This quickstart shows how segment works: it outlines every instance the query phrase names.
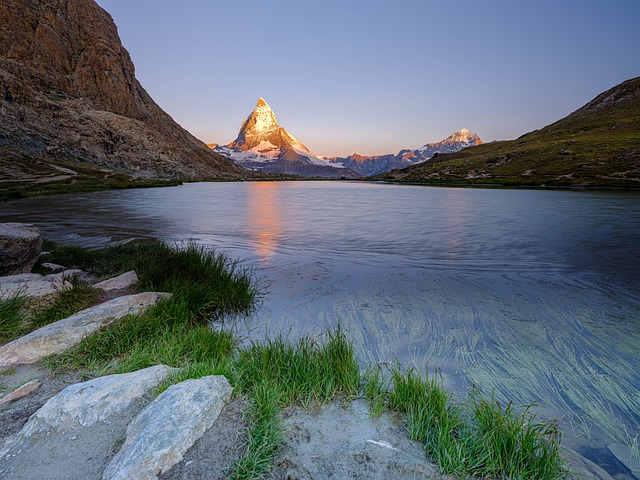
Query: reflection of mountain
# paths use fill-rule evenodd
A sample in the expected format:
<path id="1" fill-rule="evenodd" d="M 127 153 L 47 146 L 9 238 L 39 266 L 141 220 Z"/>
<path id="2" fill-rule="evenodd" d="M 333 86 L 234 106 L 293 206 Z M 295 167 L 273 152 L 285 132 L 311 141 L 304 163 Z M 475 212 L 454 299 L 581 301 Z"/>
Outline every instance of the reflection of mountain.
<path id="1" fill-rule="evenodd" d="M 232 159 L 235 163 L 251 170 L 299 175 L 307 177 L 346 178 L 356 178 L 360 176 L 351 170 L 340 165 L 332 164 L 312 154 L 307 147 L 278 124 L 276 115 L 264 99 L 260 98 L 255 109 L 243 124 L 236 139 L 225 147 L 214 144 L 209 144 L 210 148 Z"/>
<path id="2" fill-rule="evenodd" d="M 268 261 L 275 255 L 279 237 L 282 231 L 282 219 L 280 215 L 281 206 L 278 194 L 280 187 L 276 182 L 255 182 L 249 184 L 249 192 L 248 197 L 249 207 L 247 210 L 249 215 L 248 224 L 250 231 L 250 235 L 256 246 L 256 253 L 261 261 Z"/>

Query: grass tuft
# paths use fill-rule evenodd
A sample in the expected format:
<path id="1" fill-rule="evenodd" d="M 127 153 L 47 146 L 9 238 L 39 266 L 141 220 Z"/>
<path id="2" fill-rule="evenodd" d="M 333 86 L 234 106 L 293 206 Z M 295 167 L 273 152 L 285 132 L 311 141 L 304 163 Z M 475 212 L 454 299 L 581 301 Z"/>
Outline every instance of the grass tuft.
<path id="1" fill-rule="evenodd" d="M 251 393 L 251 404 L 248 415 L 249 434 L 244 455 L 235 465 L 234 474 L 230 477 L 236 480 L 249 480 L 262 478 L 268 471 L 276 455 L 283 432 L 283 428 L 280 418 L 281 392 L 280 388 L 272 383 L 266 381 L 254 387 Z"/>
<path id="2" fill-rule="evenodd" d="M 365 395 L 370 399 L 373 413 L 382 412 L 383 405 L 392 410 L 402 412 L 405 416 L 410 437 L 424 444 L 426 453 L 435 460 L 441 472 L 463 477 L 526 479 L 536 480 L 566 478 L 567 474 L 560 447 L 560 436 L 557 423 L 540 421 L 531 412 L 532 405 L 526 407 L 519 415 L 512 403 L 503 408 L 495 399 L 486 400 L 477 392 L 473 393 L 469 408 L 456 404 L 450 394 L 444 389 L 440 376 L 422 376 L 411 370 L 405 374 L 397 367 L 391 369 L 388 381 L 381 368 L 377 366 L 365 372 Z"/>
<path id="3" fill-rule="evenodd" d="M 32 327 L 38 328 L 65 318 L 91 306 L 95 304 L 95 302 L 101 295 L 100 291 L 92 288 L 88 283 L 76 279 L 71 279 L 72 288 L 60 291 L 57 297 L 51 305 L 38 312 L 30 321 Z"/>
<path id="4" fill-rule="evenodd" d="M 25 317 L 23 308 L 26 302 L 26 297 L 20 295 L 16 295 L 0 302 L 0 343 L 4 343 L 20 336 L 25 333 L 25 324 L 24 326 Z"/>
<path id="5" fill-rule="evenodd" d="M 281 393 L 280 398 L 283 406 L 299 403 L 306 407 L 314 398 L 320 403 L 326 402 L 338 395 L 356 395 L 360 387 L 360 372 L 353 353 L 353 348 L 342 332 L 338 330 L 327 334 L 327 340 L 321 344 L 310 338 L 303 338 L 293 345 L 280 337 L 273 340 L 268 340 L 263 344 L 255 344 L 245 350 L 240 351 L 236 366 L 235 378 L 240 392 L 250 392 L 266 381 L 275 386 Z"/>

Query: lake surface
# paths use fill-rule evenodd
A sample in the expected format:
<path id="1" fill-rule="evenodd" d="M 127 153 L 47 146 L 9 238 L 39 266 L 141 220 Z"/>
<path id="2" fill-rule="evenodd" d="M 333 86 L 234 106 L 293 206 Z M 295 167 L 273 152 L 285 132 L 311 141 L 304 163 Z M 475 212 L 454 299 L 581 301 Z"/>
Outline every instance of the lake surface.
<path id="1" fill-rule="evenodd" d="M 67 243 L 94 247 L 134 237 L 157 237 L 169 242 L 195 241 L 239 259 L 242 265 L 253 268 L 265 295 L 256 313 L 248 319 L 237 319 L 234 328 L 246 337 L 317 335 L 339 324 L 353 341 L 362 364 L 397 361 L 424 370 L 441 369 L 448 385 L 463 393 L 473 384 L 502 401 L 511 400 L 520 405 L 538 403 L 542 414 L 560 418 L 565 434 L 564 444 L 577 449 L 616 474 L 620 468 L 606 450 L 607 443 L 629 445 L 640 432 L 640 194 L 632 192 L 464 189 L 326 182 L 202 183 L 169 188 L 116 191 L 29 199 L 0 204 L 0 221 L 35 222 L 48 237 Z"/>

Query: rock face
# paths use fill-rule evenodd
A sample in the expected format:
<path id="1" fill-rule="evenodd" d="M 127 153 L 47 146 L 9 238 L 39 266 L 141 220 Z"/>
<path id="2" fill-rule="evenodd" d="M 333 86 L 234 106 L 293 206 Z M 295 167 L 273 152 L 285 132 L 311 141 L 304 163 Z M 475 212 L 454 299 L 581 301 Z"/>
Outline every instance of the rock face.
<path id="1" fill-rule="evenodd" d="M 61 352 L 82 341 L 84 337 L 105 326 L 129 314 L 139 314 L 170 295 L 166 293 L 146 292 L 138 294 L 119 297 L 96 306 L 81 311 L 65 319 L 47 325 L 0 347 L 0 368 L 17 365 L 34 363 L 47 356 Z"/>
<path id="2" fill-rule="evenodd" d="M 244 174 L 242 169 L 212 151 L 182 128 L 154 102 L 135 77 L 134 66 L 128 53 L 122 45 L 112 18 L 92 0 L 4 0 L 0 5 L 0 119 L 0 176 L 7 178 L 21 178 L 37 169 L 46 167 L 48 162 L 73 165 L 87 163 L 138 178 L 208 178 L 237 177 Z"/>
<path id="3" fill-rule="evenodd" d="M 211 427 L 231 395 L 232 389 L 227 380 L 221 376 L 210 376 L 195 380 L 187 380 L 169 388 L 143 410 L 127 429 L 127 437 L 122 447 L 104 471 L 103 480 L 126 480 L 134 478 L 140 480 L 156 480 L 159 473 L 166 471 L 181 460 L 184 454 L 207 429 Z"/>
<path id="4" fill-rule="evenodd" d="M 2 223 L 0 226 L 0 276 L 17 274 L 29 272 L 36 262 L 42 250 L 43 240 L 40 232 L 35 225 L 20 223 Z"/>
<path id="5" fill-rule="evenodd" d="M 318 176 L 328 178 L 356 178 L 360 176 L 351 170 L 340 165 L 333 165 L 311 153 L 305 145 L 279 125 L 276 115 L 264 99 L 260 98 L 257 102 L 257 106 L 242 125 L 237 138 L 225 147 L 215 144 L 208 144 L 216 151 L 231 158 L 239 165 L 251 170 L 298 175 L 308 177 Z"/>
<path id="6" fill-rule="evenodd" d="M 457 152 L 465 148 L 483 143 L 479 136 L 464 127 L 440 142 L 429 143 L 415 150 L 404 149 L 395 155 L 391 154 L 372 156 L 366 156 L 355 154 L 345 157 L 331 157 L 329 161 L 349 168 L 364 176 L 370 176 L 424 162 L 432 158 L 437 154 Z"/>

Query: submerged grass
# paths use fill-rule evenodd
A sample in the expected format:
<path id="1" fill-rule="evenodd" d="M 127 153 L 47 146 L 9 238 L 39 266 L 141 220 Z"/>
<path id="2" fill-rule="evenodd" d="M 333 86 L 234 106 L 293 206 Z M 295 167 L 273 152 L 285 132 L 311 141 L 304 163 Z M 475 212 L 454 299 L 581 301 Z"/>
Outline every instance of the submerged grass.
<path id="1" fill-rule="evenodd" d="M 441 471 L 460 476 L 499 478 L 555 479 L 565 477 L 559 445 L 557 424 L 536 421 L 529 408 L 520 413 L 510 404 L 503 408 L 496 400 L 487 401 L 475 394 L 468 405 L 458 405 L 444 388 L 439 377 L 425 377 L 395 368 L 387 372 L 378 367 L 369 368 L 362 379 L 355 357 L 353 346 L 342 331 L 329 332 L 320 340 L 305 338 L 292 342 L 280 337 L 240 349 L 238 340 L 230 331 L 209 329 L 210 319 L 227 313 L 248 312 L 256 294 L 249 274 L 224 258 L 194 246 L 178 249 L 154 242 L 114 247 L 102 252 L 90 252 L 68 247 L 54 248 L 51 255 L 57 262 L 87 270 L 101 277 L 133 269 L 139 273 L 141 289 L 171 292 L 173 296 L 140 315 L 130 316 L 97 332 L 72 349 L 47 361 L 56 369 L 76 368 L 90 375 L 132 371 L 158 364 L 181 368 L 159 390 L 183 380 L 221 374 L 228 378 L 236 395 L 242 395 L 248 402 L 248 439 L 243 457 L 236 463 L 232 479 L 260 479 L 268 470 L 276 455 L 283 432 L 280 409 L 297 403 L 304 407 L 313 402 L 324 403 L 338 397 L 354 397 L 363 392 L 371 401 L 373 415 L 389 409 L 405 415 L 410 436 L 424 443 L 426 454 L 437 462 Z"/>

